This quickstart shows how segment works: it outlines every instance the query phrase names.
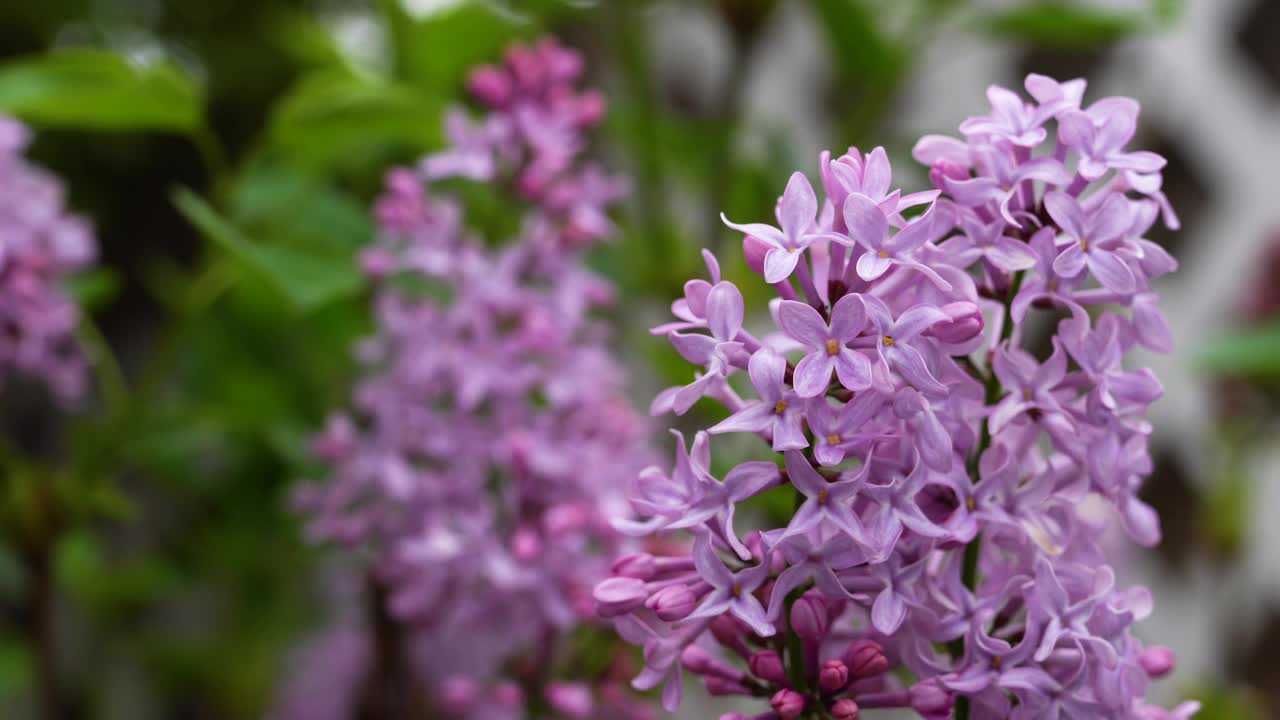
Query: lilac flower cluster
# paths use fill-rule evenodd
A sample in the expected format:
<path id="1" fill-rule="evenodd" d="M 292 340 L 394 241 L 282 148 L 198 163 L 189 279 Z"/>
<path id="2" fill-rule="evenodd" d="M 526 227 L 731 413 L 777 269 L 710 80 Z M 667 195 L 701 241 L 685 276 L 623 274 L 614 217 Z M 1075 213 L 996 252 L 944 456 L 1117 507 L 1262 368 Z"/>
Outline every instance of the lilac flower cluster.
<path id="1" fill-rule="evenodd" d="M 613 301 L 612 286 L 583 267 L 581 251 L 610 234 L 606 210 L 625 190 L 624 183 L 580 159 L 588 131 L 602 116 L 600 96 L 573 89 L 583 69 L 579 55 L 548 40 L 533 47 L 514 47 L 502 67 L 482 67 L 471 76 L 472 93 L 492 110 L 474 125 L 460 109 L 450 116 L 451 148 L 426 158 L 418 168 L 392 170 L 376 209 L 382 238 L 361 257 L 364 269 L 378 283 L 375 304 L 378 334 L 358 348 L 369 372 L 355 391 L 355 414 L 335 416 L 316 444 L 319 456 L 331 467 L 331 481 L 306 488 L 299 500 L 310 516 L 310 536 L 365 547 L 379 582 L 387 588 L 389 610 L 412 637 L 414 663 L 439 710 L 451 717 L 520 718 L 528 704 L 549 705 L 568 718 L 632 718 L 646 715 L 619 678 L 592 685 L 548 682 L 559 641 L 583 620 L 595 619 L 590 591 L 623 547 L 608 518 L 626 505 L 619 488 L 649 459 L 644 449 L 645 424 L 621 393 L 622 373 L 607 350 L 605 328 L 591 313 Z M 464 206 L 435 182 L 462 178 L 518 190 L 524 208 L 517 237 L 495 249 L 465 226 Z M 526 697 L 535 685 L 546 691 L 543 698 Z"/>
<path id="2" fill-rule="evenodd" d="M 74 338 L 80 308 L 60 287 L 67 277 L 91 264 L 97 252 L 92 230 L 85 221 L 67 212 L 62 184 L 56 177 L 28 162 L 23 155 L 30 138 L 27 128 L 16 120 L 0 115 L 0 381 L 15 375 L 42 380 L 61 401 L 73 402 L 83 395 L 87 381 L 86 363 Z"/>
<path id="3" fill-rule="evenodd" d="M 928 135 L 913 152 L 929 169 L 935 189 L 906 195 L 895 188 L 884 149 L 820 158 L 821 204 L 808 178 L 795 172 L 776 206 L 777 225 L 725 223 L 743 233 L 746 261 L 779 295 L 768 305 L 774 331 L 756 335 L 744 328 L 744 296 L 706 252 L 709 280 L 691 280 L 672 308 L 677 320 L 657 328 L 697 370 L 693 382 L 661 392 L 651 410 L 683 414 L 704 397 L 725 406 L 730 415 L 686 441 L 678 432 L 674 469 L 647 468 L 634 483 L 630 502 L 638 518 L 618 525 L 639 535 L 690 528 L 696 537 L 691 554 L 628 556 L 595 591 L 598 608 L 628 641 L 644 646 L 645 668 L 633 682 L 640 690 L 661 686 L 666 709 L 679 705 L 682 668 L 702 677 L 710 694 L 756 696 L 771 706 L 756 719 L 853 718 L 874 708 L 911 708 L 924 718 L 1188 718 L 1196 703 L 1166 711 L 1144 700 L 1149 681 L 1172 670 L 1168 649 L 1144 646 L 1130 631 L 1153 607 L 1145 587 L 1118 588 L 1099 541 L 1113 518 L 1142 546 L 1159 541 L 1159 518 L 1136 494 L 1151 466 L 1146 409 L 1163 391 L 1150 370 L 1125 370 L 1122 357 L 1135 346 L 1168 351 L 1171 339 L 1151 283 L 1177 266 L 1168 253 L 1142 237 L 1162 213 L 1168 226 L 1178 223 L 1160 189 L 1162 157 L 1124 149 L 1135 132 L 1139 106 L 1129 98 L 1107 98 L 1082 106 L 1085 83 L 1028 76 L 1029 100 L 1003 87 L 990 87 L 991 113 L 962 123 L 962 139 Z M 711 470 L 711 438 L 736 433 L 756 434 L 781 458 L 739 464 L 718 480 Z M 769 491 L 795 497 L 787 525 L 739 536 L 734 524 L 746 501 Z M 1047 347 L 1036 353 L 1037 327 L 1053 331 Z"/>

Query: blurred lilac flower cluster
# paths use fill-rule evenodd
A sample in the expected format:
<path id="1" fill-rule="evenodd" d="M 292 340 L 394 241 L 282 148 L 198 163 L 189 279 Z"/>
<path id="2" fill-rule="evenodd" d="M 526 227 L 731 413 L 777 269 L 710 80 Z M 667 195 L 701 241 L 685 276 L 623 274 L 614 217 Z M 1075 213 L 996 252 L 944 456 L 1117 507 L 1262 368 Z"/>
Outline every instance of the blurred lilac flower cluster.
<path id="1" fill-rule="evenodd" d="M 15 375 L 42 380 L 60 401 L 71 403 L 83 396 L 87 381 L 86 363 L 74 337 L 80 309 L 61 287 L 67 277 L 91 264 L 97 249 L 91 228 L 83 219 L 67 213 L 63 186 L 57 178 L 28 162 L 23 155 L 30 139 L 29 130 L 16 120 L 0 115 L 0 381 Z"/>
<path id="2" fill-rule="evenodd" d="M 651 458 L 645 450 L 646 424 L 621 394 L 623 373 L 606 349 L 606 329 L 591 313 L 613 301 L 613 287 L 584 267 L 580 251 L 609 236 L 608 208 L 625 190 L 625 183 L 580 160 L 588 131 L 604 113 L 600 96 L 573 89 L 583 69 L 580 55 L 550 41 L 511 49 L 503 67 L 482 67 L 472 73 L 469 88 L 490 111 L 474 125 L 460 109 L 450 116 L 451 147 L 411 169 L 393 169 L 375 209 L 382 237 L 360 260 L 376 284 L 377 335 L 357 349 L 369 372 L 354 392 L 355 413 L 333 417 L 315 449 L 332 470 L 329 482 L 307 487 L 299 497 L 312 538 L 358 545 L 369 553 L 375 577 L 386 587 L 389 613 L 411 634 L 413 664 L 439 711 L 452 718 L 522 718 L 530 705 L 550 707 L 566 718 L 644 718 L 648 711 L 625 688 L 625 674 L 606 673 L 600 682 L 555 683 L 553 673 L 568 632 L 595 616 L 591 591 L 623 547 L 608 518 L 626 509 L 620 488 Z M 515 237 L 494 248 L 467 226 L 463 203 L 440 187 L 461 178 L 491 184 L 498 193 L 514 187 L 520 196 L 503 200 L 522 221 Z"/>
<path id="3" fill-rule="evenodd" d="M 1148 547 L 1160 540 L 1158 517 L 1136 494 L 1151 465 L 1146 409 L 1163 391 L 1150 370 L 1125 370 L 1121 360 L 1136 345 L 1163 352 L 1172 344 L 1151 283 L 1177 266 L 1168 253 L 1142 237 L 1161 216 L 1173 228 L 1178 223 L 1160 190 L 1162 157 L 1124 149 L 1135 133 L 1139 104 L 1125 97 L 1081 104 L 1086 83 L 1030 75 L 1025 83 L 1030 99 L 1002 87 L 989 88 L 990 114 L 963 122 L 962 137 L 921 138 L 913 155 L 930 168 L 934 189 L 905 195 L 895 188 L 885 150 L 820 156 L 822 203 L 805 174 L 794 173 L 775 209 L 777 225 L 725 223 L 744 234 L 745 261 L 775 289 L 769 333 L 752 334 L 744 326 L 744 296 L 705 252 L 709 279 L 690 281 L 672 308 L 677 321 L 656 328 L 697 370 L 693 382 L 661 392 L 651 410 L 683 414 L 704 397 L 723 405 L 730 415 L 687 441 L 677 432 L 674 469 L 641 471 L 629 498 L 636 517 L 618 526 L 638 536 L 688 528 L 696 537 L 690 554 L 628 556 L 595 589 L 597 607 L 629 642 L 643 645 L 645 666 L 633 684 L 642 690 L 663 685 L 662 704 L 671 711 L 681 702 L 681 668 L 703 678 L 709 694 L 756 696 L 771 706 L 757 720 L 819 717 L 851 720 L 873 708 L 910 708 L 924 718 L 1188 718 L 1195 702 L 1167 711 L 1145 702 L 1148 684 L 1173 668 L 1169 649 L 1143 646 L 1130 631 L 1153 607 L 1147 588 L 1118 586 L 1100 542 L 1115 517 L 1133 540 Z M 779 459 L 741 463 L 719 478 L 712 473 L 712 437 L 740 433 L 757 435 Z M 734 525 L 746 502 L 766 492 L 795 508 L 785 525 L 740 536 Z M 1039 329 L 1053 335 L 1041 350 L 1034 341 Z"/>

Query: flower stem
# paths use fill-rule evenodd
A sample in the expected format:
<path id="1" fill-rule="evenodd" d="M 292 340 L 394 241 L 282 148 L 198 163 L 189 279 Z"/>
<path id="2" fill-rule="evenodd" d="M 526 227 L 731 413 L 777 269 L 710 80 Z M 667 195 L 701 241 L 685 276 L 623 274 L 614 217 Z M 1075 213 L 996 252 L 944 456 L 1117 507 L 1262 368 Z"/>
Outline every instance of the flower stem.
<path id="1" fill-rule="evenodd" d="M 977 535 L 964 549 L 961 572 L 963 585 L 971 591 L 977 588 L 982 535 Z M 981 424 L 978 444 L 968 459 L 967 472 L 972 484 L 976 486 L 980 479 L 980 461 L 983 454 L 990 446 L 992 439 L 988 420 L 984 419 Z M 1001 318 L 1000 339 L 1005 342 L 1012 336 L 1013 324 L 1009 316 L 1012 302 L 1019 290 L 1024 276 L 1023 272 L 1014 273 L 1010 286 L 1006 291 L 1003 303 L 1004 311 Z M 998 403 L 1003 394 L 1003 388 L 994 371 L 989 368 L 981 377 L 984 387 L 984 403 L 988 408 Z M 968 720 L 970 712 L 969 699 L 962 695 L 957 699 L 955 716 L 956 720 Z M 963 656 L 964 642 L 962 637 L 950 644 L 947 650 L 957 659 Z"/>

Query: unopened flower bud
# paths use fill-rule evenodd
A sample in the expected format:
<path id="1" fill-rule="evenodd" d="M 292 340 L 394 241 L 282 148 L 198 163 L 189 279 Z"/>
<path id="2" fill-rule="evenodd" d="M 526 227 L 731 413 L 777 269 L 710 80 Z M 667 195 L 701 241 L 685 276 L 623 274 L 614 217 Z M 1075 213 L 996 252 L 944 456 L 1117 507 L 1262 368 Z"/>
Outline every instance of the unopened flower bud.
<path id="1" fill-rule="evenodd" d="M 602 618 L 609 618 L 625 614 L 642 606 L 648 596 L 645 583 L 639 579 L 624 577 L 612 577 L 600 582 L 593 591 L 597 612 Z"/>
<path id="2" fill-rule="evenodd" d="M 646 553 L 639 553 L 622 557 L 615 561 L 612 567 L 612 575 L 647 580 L 651 579 L 656 573 L 656 563 L 653 555 Z"/>
<path id="3" fill-rule="evenodd" d="M 831 659 L 824 662 L 819 672 L 819 688 L 826 693 L 835 693 L 848 683 L 849 677 L 849 669 L 842 661 Z"/>
<path id="4" fill-rule="evenodd" d="M 1162 678 L 1172 672 L 1175 666 L 1175 654 L 1170 648 L 1163 646 L 1152 646 L 1144 650 L 1139 657 L 1139 663 L 1150 678 Z"/>
<path id="5" fill-rule="evenodd" d="M 492 699 L 498 706 L 506 708 L 514 708 L 524 704 L 524 694 L 520 686 L 513 682 L 507 681 L 503 681 L 494 686 L 492 693 Z"/>
<path id="6" fill-rule="evenodd" d="M 459 675 L 454 675 L 446 678 L 440 685 L 439 695 L 443 709 L 452 714 L 463 715 L 467 713 L 479 695 L 479 688 L 476 682 L 470 678 Z"/>
<path id="7" fill-rule="evenodd" d="M 773 695 L 770 701 L 770 706 L 782 720 L 795 720 L 804 712 L 806 701 L 804 696 L 790 689 L 782 689 Z"/>
<path id="8" fill-rule="evenodd" d="M 818 595 L 811 593 L 805 593 L 793 605 L 790 612 L 790 621 L 792 630 L 802 639 L 810 641 L 819 641 L 825 637 L 828 627 L 827 611 L 824 600 Z"/>
<path id="9" fill-rule="evenodd" d="M 947 320 L 938 322 L 926 331 L 925 335 L 937 338 L 945 343 L 956 344 L 966 342 L 982 333 L 984 326 L 984 318 L 980 308 L 976 304 L 964 301 L 950 303 L 939 308 L 948 316 Z"/>
<path id="10" fill-rule="evenodd" d="M 740 621 L 728 614 L 723 614 L 711 622 L 709 629 L 716 641 L 729 648 L 736 648 L 742 645 L 743 638 L 748 630 Z"/>
<path id="11" fill-rule="evenodd" d="M 760 239 L 750 235 L 745 235 L 743 241 L 743 249 L 746 262 L 749 268 L 753 271 L 759 274 L 763 274 L 764 270 L 764 260 L 765 256 L 772 246 Z"/>
<path id="12" fill-rule="evenodd" d="M 681 656 L 681 662 L 686 669 L 695 674 L 704 675 L 714 673 L 717 669 L 719 664 L 715 657 L 706 650 L 696 645 L 690 645 L 683 650 Z"/>
<path id="13" fill-rule="evenodd" d="M 918 682 L 909 689 L 911 707 L 923 717 L 929 720 L 942 720 L 949 717 L 955 702 L 955 696 L 935 679 Z"/>
<path id="14" fill-rule="evenodd" d="M 500 108 L 506 105 L 510 98 L 512 91 L 512 85 L 510 77 L 503 71 L 495 67 L 486 65 L 477 68 L 471 72 L 467 80 L 467 89 L 475 98 L 485 105 L 495 108 Z"/>
<path id="15" fill-rule="evenodd" d="M 831 708 L 831 717 L 835 720 L 858 720 L 859 714 L 859 708 L 856 702 L 851 698 L 842 698 L 834 703 Z"/>
<path id="16" fill-rule="evenodd" d="M 585 683 L 550 683 L 546 691 L 546 699 L 551 708 L 561 715 L 572 720 L 584 720 L 592 714 L 594 702 L 590 688 Z"/>
<path id="17" fill-rule="evenodd" d="M 937 161 L 930 167 L 929 177 L 935 187 L 945 187 L 944 183 L 947 179 L 956 180 L 967 180 L 971 177 L 969 169 L 955 162 L 943 159 Z"/>
<path id="18" fill-rule="evenodd" d="M 751 690 L 740 683 L 715 675 L 705 676 L 704 685 L 708 693 L 714 697 L 721 697 L 739 695 L 747 695 L 751 694 Z"/>
<path id="19" fill-rule="evenodd" d="M 592 127 L 599 123 L 604 116 L 608 105 L 602 93 L 590 91 L 585 91 L 577 99 L 575 116 L 579 125 L 583 127 Z"/>
<path id="20" fill-rule="evenodd" d="M 654 611 L 664 621 L 672 622 L 683 619 L 693 611 L 697 604 L 697 598 L 687 585 L 672 585 L 660 589 L 648 598 L 644 605 Z"/>
<path id="21" fill-rule="evenodd" d="M 851 678 L 857 680 L 870 678 L 879 676 L 887 672 L 889 665 L 888 660 L 884 653 L 884 649 L 878 642 L 868 639 L 860 639 L 853 642 L 845 652 L 843 660 L 849 670 Z"/>
<path id="22" fill-rule="evenodd" d="M 786 683 L 785 667 L 781 657 L 775 650 L 764 650 L 755 653 L 750 657 L 748 664 L 751 674 L 762 680 L 772 683 Z"/>
<path id="23" fill-rule="evenodd" d="M 513 557 L 523 562 L 531 562 L 541 555 L 542 543 L 536 530 L 528 527 L 520 527 L 513 532 L 511 541 Z"/>

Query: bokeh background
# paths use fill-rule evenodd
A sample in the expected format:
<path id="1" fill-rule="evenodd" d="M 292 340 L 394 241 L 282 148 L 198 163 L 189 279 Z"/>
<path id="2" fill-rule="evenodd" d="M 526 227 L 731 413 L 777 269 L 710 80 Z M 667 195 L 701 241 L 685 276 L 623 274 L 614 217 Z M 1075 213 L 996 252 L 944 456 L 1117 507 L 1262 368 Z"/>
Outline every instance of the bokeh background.
<path id="1" fill-rule="evenodd" d="M 814 172 L 819 149 L 885 145 L 906 188 L 927 182 L 908 151 L 921 132 L 945 132 L 984 107 L 983 89 L 992 81 L 1016 87 L 1027 71 L 1090 79 L 1089 98 L 1124 93 L 1143 102 L 1139 144 L 1168 156 L 1166 187 L 1185 229 L 1155 235 L 1183 264 L 1160 288 L 1179 350 L 1170 357 L 1140 357 L 1160 374 L 1168 394 L 1153 409 L 1158 467 L 1145 492 L 1164 518 L 1165 542 L 1154 552 L 1124 551 L 1122 576 L 1152 585 L 1158 608 L 1139 634 L 1177 649 L 1180 667 L 1159 692 L 1206 701 L 1205 720 L 1280 718 L 1280 442 L 1280 201 L 1280 3 L 1275 0 L 1116 0 L 1112 2 L 924 0 L 651 0 L 448 2 L 440 0 L 9 0 L 0 10 L 0 103 L 39 129 L 32 157 L 66 177 L 72 206 L 95 220 L 103 263 L 74 287 L 93 317 L 81 333 L 98 367 L 94 398 L 80 413 L 62 413 L 39 388 L 9 385 L 0 412 L 4 472 L 0 507 L 0 718 L 33 718 L 42 664 L 56 663 L 63 718 L 270 718 L 281 687 L 306 668 L 299 651 L 318 630 L 362 608 L 361 591 L 332 581 L 352 558 L 304 544 L 287 499 L 298 479 L 313 476 L 305 441 L 332 408 L 346 405 L 354 368 L 349 346 L 369 330 L 368 297 L 351 258 L 373 235 L 367 209 L 385 168 L 439 146 L 441 109 L 462 99 L 461 78 L 471 64 L 494 59 L 508 41 L 549 31 L 586 53 L 591 82 L 603 88 L 611 104 L 599 151 L 635 184 L 619 220 L 622 235 L 592 261 L 622 289 L 614 339 L 634 375 L 631 390 L 637 407 L 687 371 L 672 351 L 645 333 L 700 265 L 698 247 L 720 248 L 730 277 L 747 277 L 718 213 L 746 218 L 766 215 L 793 168 Z M 691 702 L 689 718 L 716 716 Z"/>

